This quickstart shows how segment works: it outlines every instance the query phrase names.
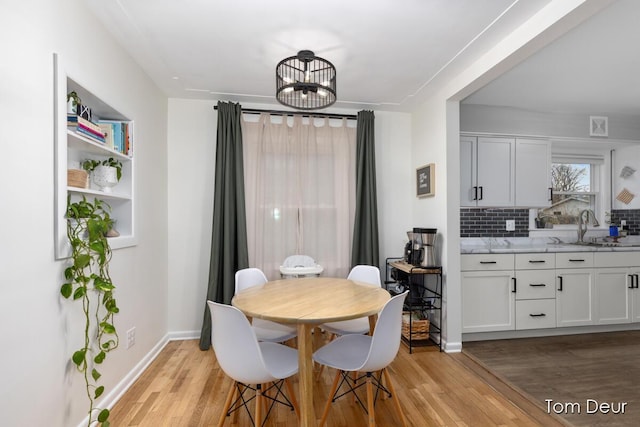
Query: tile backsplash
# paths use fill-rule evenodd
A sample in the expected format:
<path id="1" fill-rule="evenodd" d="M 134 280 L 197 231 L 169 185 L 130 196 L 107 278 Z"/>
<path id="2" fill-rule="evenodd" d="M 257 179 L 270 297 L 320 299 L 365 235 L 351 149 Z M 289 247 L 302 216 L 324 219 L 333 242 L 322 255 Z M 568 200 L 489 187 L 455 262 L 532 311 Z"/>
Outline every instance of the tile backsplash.
<path id="1" fill-rule="evenodd" d="M 529 237 L 529 209 L 505 208 L 460 208 L 460 237 Z M 506 220 L 515 220 L 515 231 L 506 231 Z"/>
<path id="2" fill-rule="evenodd" d="M 611 221 L 619 225 L 621 220 L 626 220 L 626 224 L 625 228 L 628 232 L 629 235 L 636 235 L 640 234 L 640 209 L 628 209 L 623 210 L 622 209 L 618 210 L 612 210 Z"/>
<path id="3" fill-rule="evenodd" d="M 460 213 L 460 237 L 529 237 L 529 209 L 505 208 L 461 208 Z M 620 220 L 626 220 L 626 224 L 625 228 L 629 235 L 640 235 L 640 209 L 620 209 L 612 211 L 611 221 L 620 225 Z M 515 231 L 506 231 L 506 220 L 515 220 Z"/>

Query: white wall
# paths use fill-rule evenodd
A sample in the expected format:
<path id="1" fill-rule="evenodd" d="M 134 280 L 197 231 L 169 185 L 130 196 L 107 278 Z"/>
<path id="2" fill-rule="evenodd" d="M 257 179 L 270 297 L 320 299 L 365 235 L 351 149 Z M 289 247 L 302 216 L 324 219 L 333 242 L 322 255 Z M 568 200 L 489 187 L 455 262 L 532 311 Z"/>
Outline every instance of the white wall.
<path id="1" fill-rule="evenodd" d="M 137 343 L 130 349 L 120 348 L 108 357 L 102 370 L 107 397 L 134 368 L 166 335 L 167 287 L 167 269 L 166 122 L 167 114 L 166 99 L 132 60 L 123 52 L 87 10 L 84 0 L 53 1 L 31 0 L 3 5 L 0 15 L 0 44 L 4 59 L 0 68 L 0 137 L 4 163 L 0 171 L 0 237 L 0 334 L 2 341 L 0 372 L 0 410 L 3 426 L 67 426 L 78 425 L 86 416 L 87 402 L 80 375 L 69 364 L 70 355 L 80 346 L 82 331 L 78 321 L 79 305 L 62 299 L 58 294 L 67 261 L 54 261 L 53 216 L 54 206 L 53 91 L 53 52 L 58 52 L 66 70 L 79 82 L 135 120 L 137 174 L 136 184 L 139 243 L 136 247 L 114 251 L 111 271 L 121 312 L 116 317 L 116 325 L 123 337 L 130 327 L 137 327 Z"/>
<path id="2" fill-rule="evenodd" d="M 169 328 L 172 336 L 185 337 L 199 337 L 203 316 L 208 283 L 213 203 L 216 129 L 217 123 L 217 113 L 214 109 L 216 101 L 200 101 L 180 99 L 169 99 L 169 257 L 171 261 L 169 271 Z M 413 171 L 411 167 L 411 116 L 405 113 L 375 112 L 376 161 L 381 265 L 383 272 L 385 257 L 402 256 L 407 230 L 412 227 L 410 207 L 414 192 Z M 274 108 L 267 105 L 243 104 L 244 108 Z M 355 114 L 354 110 L 331 110 L 336 113 Z"/>

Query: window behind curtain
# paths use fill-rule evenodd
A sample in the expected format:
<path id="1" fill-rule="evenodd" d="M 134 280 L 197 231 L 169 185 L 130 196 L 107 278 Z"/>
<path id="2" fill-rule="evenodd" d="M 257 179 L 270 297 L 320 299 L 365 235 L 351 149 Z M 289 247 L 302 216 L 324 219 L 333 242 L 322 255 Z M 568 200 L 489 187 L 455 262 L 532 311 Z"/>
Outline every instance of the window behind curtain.
<path id="1" fill-rule="evenodd" d="M 256 122 L 243 121 L 243 138 L 249 260 L 251 266 L 261 268 L 270 279 L 279 278 L 279 267 L 287 256 L 297 254 L 309 255 L 324 268 L 324 276 L 344 276 L 348 273 L 355 204 L 355 127 L 347 126 L 346 119 L 329 124 L 328 119 L 310 121 L 299 116 L 283 121 L 281 117 L 272 117 L 263 113 Z"/>

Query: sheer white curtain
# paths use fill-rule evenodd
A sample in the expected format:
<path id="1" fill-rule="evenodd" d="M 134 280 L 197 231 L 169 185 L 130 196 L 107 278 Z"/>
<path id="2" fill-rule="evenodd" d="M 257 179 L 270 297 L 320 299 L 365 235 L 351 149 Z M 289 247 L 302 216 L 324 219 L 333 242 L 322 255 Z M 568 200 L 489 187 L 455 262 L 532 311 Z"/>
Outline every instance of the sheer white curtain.
<path id="1" fill-rule="evenodd" d="M 351 240 L 355 207 L 355 161 L 356 129 L 347 125 L 347 120 L 312 119 L 299 116 L 290 117 L 272 116 L 261 114 L 257 122 L 243 120 L 243 149 L 249 261 L 251 266 L 261 268 L 270 279 L 279 277 L 279 267 L 287 256 L 297 254 L 309 255 L 325 268 L 323 275 L 345 277 L 350 269 Z"/>

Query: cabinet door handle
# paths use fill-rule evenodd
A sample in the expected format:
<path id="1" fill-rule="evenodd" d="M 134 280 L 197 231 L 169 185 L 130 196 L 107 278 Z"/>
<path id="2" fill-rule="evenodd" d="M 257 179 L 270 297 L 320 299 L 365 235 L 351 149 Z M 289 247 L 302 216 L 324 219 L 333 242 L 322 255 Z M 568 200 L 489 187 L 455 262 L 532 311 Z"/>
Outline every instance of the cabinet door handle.
<path id="1" fill-rule="evenodd" d="M 529 286 L 534 287 L 544 287 L 547 285 L 543 283 L 530 283 Z"/>
<path id="2" fill-rule="evenodd" d="M 549 201 L 552 201 L 553 199 L 553 188 L 551 187 L 549 187 Z"/>
<path id="3" fill-rule="evenodd" d="M 570 262 L 585 262 L 585 259 L 569 259 Z"/>
<path id="4" fill-rule="evenodd" d="M 478 187 L 476 186 L 473 187 L 474 191 L 474 195 L 473 200 L 478 200 Z"/>
<path id="5" fill-rule="evenodd" d="M 515 293 L 517 292 L 517 280 L 514 276 L 512 279 L 513 283 L 513 288 L 512 292 Z"/>
<path id="6" fill-rule="evenodd" d="M 560 291 L 563 291 L 563 278 L 562 276 L 558 276 L 559 282 L 559 288 L 556 290 Z"/>
<path id="7" fill-rule="evenodd" d="M 628 288 L 630 289 L 634 289 L 636 287 L 635 282 L 636 282 L 635 277 L 638 276 L 634 274 L 630 274 L 629 277 L 629 281 L 630 283 Z"/>
<path id="8" fill-rule="evenodd" d="M 639 286 L 639 274 L 634 274 L 635 280 L 635 288 L 638 288 Z"/>
<path id="9" fill-rule="evenodd" d="M 527 262 L 532 263 L 544 263 L 547 261 L 543 260 L 530 260 Z"/>
<path id="10" fill-rule="evenodd" d="M 483 186 L 479 186 L 480 193 L 479 200 L 483 200 Z"/>
<path id="11" fill-rule="evenodd" d="M 544 313 L 540 313 L 536 314 L 530 314 L 530 317 L 544 317 L 547 315 Z"/>
<path id="12" fill-rule="evenodd" d="M 495 264 L 498 262 L 494 261 L 480 261 L 480 264 Z"/>

